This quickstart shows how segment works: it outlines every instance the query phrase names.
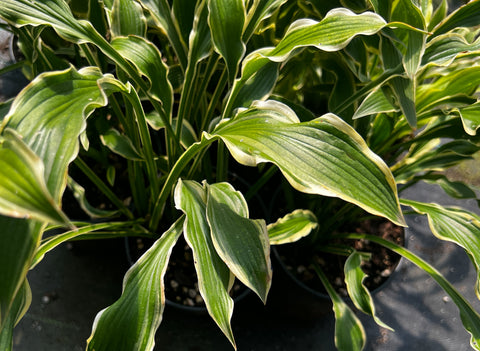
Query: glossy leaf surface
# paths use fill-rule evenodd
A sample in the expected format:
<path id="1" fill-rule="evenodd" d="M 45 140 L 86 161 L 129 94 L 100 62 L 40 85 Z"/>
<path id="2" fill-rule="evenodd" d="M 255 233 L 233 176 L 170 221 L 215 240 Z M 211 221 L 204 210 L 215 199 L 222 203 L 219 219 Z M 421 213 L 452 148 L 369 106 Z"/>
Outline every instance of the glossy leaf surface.
<path id="1" fill-rule="evenodd" d="M 396 223 L 403 225 L 404 221 L 399 207 L 394 180 L 388 168 L 379 157 L 374 154 L 359 135 L 349 126 L 334 114 L 328 114 L 309 122 L 299 123 L 297 116 L 287 106 L 275 101 L 258 102 L 251 108 L 240 113 L 233 119 L 222 124 L 214 131 L 214 135 L 220 136 L 236 160 L 244 165 L 253 166 L 263 162 L 270 162 L 276 164 L 293 187 L 303 192 L 321 195 L 338 197 L 357 205 L 372 213 L 383 216 Z"/>
<path id="2" fill-rule="evenodd" d="M 186 216 L 184 227 L 184 233 L 186 241 L 191 248 L 194 256 L 194 261 L 198 279 L 198 287 L 210 315 L 230 341 L 235 348 L 235 343 L 230 323 L 233 312 L 233 301 L 229 294 L 231 279 L 231 274 L 229 269 L 217 253 L 213 243 L 207 218 L 206 207 L 207 195 L 205 187 L 194 181 L 182 181 L 180 180 L 175 190 L 175 198 L 176 206 L 184 212 Z"/>
<path id="3" fill-rule="evenodd" d="M 264 220 L 253 220 L 248 218 L 248 208 L 245 200 L 242 195 L 238 192 L 228 183 L 217 183 L 207 186 L 207 217 L 211 230 L 213 243 L 218 254 L 239 280 L 255 292 L 265 304 L 272 277 L 268 234 Z"/>
<path id="4" fill-rule="evenodd" d="M 275 223 L 269 224 L 267 227 L 271 246 L 272 245 L 277 245 L 295 242 L 304 237 L 310 234 L 310 232 L 318 227 L 317 219 L 311 211 L 307 210 L 296 210 L 279 219 Z"/>

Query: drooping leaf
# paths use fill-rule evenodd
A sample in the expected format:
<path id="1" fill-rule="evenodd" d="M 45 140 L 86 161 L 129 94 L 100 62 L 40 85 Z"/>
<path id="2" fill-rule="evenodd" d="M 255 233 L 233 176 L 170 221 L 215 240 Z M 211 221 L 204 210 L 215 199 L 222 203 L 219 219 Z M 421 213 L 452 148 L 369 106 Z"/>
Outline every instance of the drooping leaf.
<path id="1" fill-rule="evenodd" d="M 147 25 L 147 21 L 143 13 L 143 9 L 137 2 L 128 0 L 115 0 L 113 3 L 113 7 L 110 16 L 110 28 L 112 36 L 113 37 L 132 35 L 143 37 L 146 35 Z"/>
<path id="2" fill-rule="evenodd" d="M 242 40 L 243 30 L 245 22 L 245 9 L 243 0 L 208 0 L 208 5 L 209 13 L 208 20 L 211 31 L 212 40 L 216 49 L 224 59 L 227 66 L 230 82 L 234 81 L 237 71 L 238 65 L 246 50 L 245 45 Z"/>
<path id="3" fill-rule="evenodd" d="M 115 303 L 98 313 L 93 324 L 92 333 L 87 342 L 87 350 L 91 351 L 96 350 L 111 351 L 126 350 L 153 350 L 155 333 L 161 322 L 165 303 L 164 286 L 164 278 L 171 251 L 182 231 L 184 218 L 182 217 L 175 222 L 127 272 L 124 278 L 122 295 Z"/>
<path id="4" fill-rule="evenodd" d="M 111 129 L 100 136 L 102 143 L 106 146 L 113 152 L 127 159 L 132 160 L 141 161 L 143 158 L 139 151 L 135 147 L 131 141 L 128 137 L 124 135 L 119 133 L 116 129 Z"/>
<path id="5" fill-rule="evenodd" d="M 432 277 L 445 291 L 452 299 L 459 309 L 461 319 L 465 329 L 471 335 L 470 344 L 475 350 L 480 350 L 480 316 L 478 313 L 462 295 L 457 291 L 453 285 L 446 280 L 442 274 L 427 262 L 422 259 L 403 247 L 384 239 L 374 235 L 358 234 L 348 234 L 340 236 L 350 239 L 358 239 L 369 240 L 385 247 L 404 257 L 416 265 Z M 411 201 L 402 199 L 402 204 L 410 206 Z"/>
<path id="6" fill-rule="evenodd" d="M 235 348 L 235 343 L 230 323 L 233 311 L 233 301 L 229 294 L 231 280 L 231 274 L 229 268 L 225 264 L 217 253 L 213 244 L 209 225 L 207 221 L 206 205 L 207 197 L 206 189 L 199 184 L 193 181 L 181 181 L 180 179 L 175 190 L 175 200 L 176 206 L 184 212 L 186 216 L 184 227 L 184 232 L 185 238 L 193 253 L 195 266 L 198 278 L 198 286 L 208 311 L 217 324 Z"/>
<path id="7" fill-rule="evenodd" d="M 173 102 L 173 90 L 168 78 L 168 68 L 162 59 L 162 55 L 158 49 L 154 44 L 143 38 L 135 36 L 129 36 L 127 37 L 117 37 L 111 43 L 114 49 L 134 65 L 140 74 L 145 76 L 149 81 L 149 91 L 152 97 L 161 102 L 166 115 L 170 116 Z"/>
<path id="8" fill-rule="evenodd" d="M 365 279 L 366 275 L 361 267 L 361 263 L 362 257 L 360 253 L 355 250 L 347 259 L 344 267 L 345 275 L 345 282 L 349 296 L 357 308 L 363 312 L 373 317 L 376 323 L 380 326 L 389 329 L 393 331 L 394 330 L 381 321 L 375 313 L 375 305 L 369 291 L 363 284 L 363 280 Z"/>
<path id="9" fill-rule="evenodd" d="M 318 227 L 318 221 L 314 214 L 308 210 L 296 210 L 279 219 L 275 223 L 269 224 L 267 227 L 271 246 L 272 245 L 277 245 L 294 242 L 310 234 L 310 232 Z"/>
<path id="10" fill-rule="evenodd" d="M 465 249 L 475 266 L 477 273 L 477 280 L 475 290 L 477 296 L 480 300 L 480 216 L 459 208 L 445 207 L 435 204 L 430 204 L 418 202 L 410 200 L 402 199 L 402 204 L 412 207 L 417 212 L 428 216 L 429 225 L 432 233 L 440 239 L 453 242 Z"/>
<path id="11" fill-rule="evenodd" d="M 0 325 L 0 349 L 3 351 L 13 351 L 13 342 L 12 338 L 13 332 L 14 327 L 26 312 L 30 306 L 32 298 L 31 291 L 30 287 L 27 280 L 25 280 L 13 303 L 12 307 L 7 319 L 3 328 Z"/>
<path id="12" fill-rule="evenodd" d="M 253 220 L 248 218 L 248 208 L 244 197 L 228 183 L 218 183 L 207 186 L 207 217 L 211 230 L 213 243 L 218 254 L 239 280 L 254 291 L 265 304 L 272 277 L 268 234 L 264 220 Z"/>
<path id="13" fill-rule="evenodd" d="M 21 218 L 32 218 L 41 221 L 64 224 L 68 223 L 68 220 L 54 200 L 49 192 L 45 183 L 44 172 L 44 167 L 41 159 L 33 153 L 21 139 L 17 133 L 10 129 L 6 129 L 0 138 L 0 213 L 6 216 Z"/>
<path id="14" fill-rule="evenodd" d="M 235 118 L 220 125 L 213 134 L 221 137 L 236 160 L 244 165 L 251 166 L 264 162 L 270 162 L 276 164 L 290 183 L 299 191 L 326 196 L 338 197 L 355 204 L 374 214 L 388 218 L 393 222 L 403 225 L 404 221 L 398 203 L 395 183 L 389 169 L 378 156 L 369 150 L 364 140 L 348 125 L 335 115 L 328 114 L 309 122 L 299 123 L 297 116 L 285 105 L 275 101 L 256 102 L 250 109 L 240 112 Z"/>
<path id="15" fill-rule="evenodd" d="M 319 266 L 315 264 L 315 269 L 319 277 L 327 291 L 333 303 L 333 309 L 335 316 L 335 346 L 340 351 L 359 351 L 364 349 L 366 342 L 366 335 L 363 326 L 358 318 L 354 313 L 342 299 L 335 290 Z"/>

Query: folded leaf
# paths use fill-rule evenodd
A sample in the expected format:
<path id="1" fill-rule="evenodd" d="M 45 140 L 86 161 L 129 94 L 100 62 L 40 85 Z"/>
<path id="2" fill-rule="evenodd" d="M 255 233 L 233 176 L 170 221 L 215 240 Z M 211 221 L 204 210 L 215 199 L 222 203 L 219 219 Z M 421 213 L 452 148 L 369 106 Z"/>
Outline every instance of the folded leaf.
<path id="1" fill-rule="evenodd" d="M 207 217 L 211 230 L 213 243 L 218 254 L 239 280 L 254 291 L 265 304 L 272 277 L 268 234 L 264 220 L 252 220 L 248 218 L 248 208 L 245 200 L 242 195 L 238 192 L 228 183 L 219 183 L 207 186 Z"/>
<path id="2" fill-rule="evenodd" d="M 232 280 L 230 270 L 217 253 L 213 244 L 209 226 L 207 221 L 206 204 L 206 189 L 199 184 L 193 181 L 181 181 L 180 179 L 175 190 L 175 200 L 176 206 L 184 212 L 186 216 L 184 227 L 184 232 L 185 238 L 193 253 L 195 266 L 198 278 L 198 287 L 209 313 L 235 348 L 235 343 L 230 323 L 233 312 L 234 303 L 232 299 L 229 295 L 230 284 Z"/>
<path id="3" fill-rule="evenodd" d="M 63 224 L 68 223 L 68 220 L 53 199 L 46 186 L 44 175 L 44 167 L 41 159 L 32 152 L 26 144 L 22 141 L 17 133 L 10 129 L 6 129 L 0 139 L 0 213 L 7 216 L 21 218 L 32 218 L 41 221 Z"/>
<path id="4" fill-rule="evenodd" d="M 349 295 L 356 307 L 363 312 L 373 317 L 376 323 L 380 326 L 389 329 L 393 331 L 394 330 L 384 323 L 376 316 L 374 303 L 369 291 L 363 284 L 363 281 L 366 276 L 361 267 L 361 262 L 362 258 L 360 252 L 354 251 L 347 259 L 344 269 L 345 273 L 345 281 Z"/>
<path id="5" fill-rule="evenodd" d="M 267 227 L 271 246 L 272 245 L 277 245 L 294 242 L 310 234 L 311 231 L 318 227 L 317 219 L 311 211 L 307 210 L 296 210 L 279 219 L 275 223 L 269 224 Z"/>
<path id="6" fill-rule="evenodd" d="M 184 217 L 180 217 L 152 246 L 127 272 L 124 278 L 122 295 L 115 303 L 98 313 L 93 324 L 92 333 L 87 342 L 87 350 L 92 351 L 97 350 L 108 351 L 153 350 L 155 333 L 161 322 L 165 303 L 164 288 L 164 278 L 171 251 L 182 231 Z"/>
<path id="7" fill-rule="evenodd" d="M 398 202 L 395 182 L 390 171 L 383 161 L 368 148 L 364 140 L 349 126 L 334 114 L 328 114 L 309 122 L 299 123 L 297 116 L 287 106 L 275 101 L 256 102 L 250 109 L 240 112 L 235 118 L 220 125 L 213 134 L 221 137 L 236 160 L 244 165 L 253 166 L 259 163 L 268 162 L 276 164 L 293 187 L 303 192 L 321 195 L 338 197 L 353 203 L 374 214 L 383 216 L 400 225 L 405 225 Z"/>
<path id="8" fill-rule="evenodd" d="M 366 341 L 366 335 L 363 326 L 358 318 L 355 314 L 342 299 L 335 290 L 317 263 L 314 267 L 319 277 L 327 291 L 333 303 L 333 309 L 335 316 L 335 346 L 340 351 L 360 351 L 365 347 Z"/>
<path id="9" fill-rule="evenodd" d="M 464 248 L 470 257 L 477 271 L 476 294 L 480 300 L 480 216 L 462 209 L 450 207 L 445 207 L 435 204 L 430 204 L 418 202 L 410 200 L 402 199 L 402 204 L 412 207 L 416 212 L 427 215 L 430 228 L 435 236 L 442 240 L 451 241 Z"/>
<path id="10" fill-rule="evenodd" d="M 460 7 L 446 18 L 438 25 L 434 29 L 433 33 L 432 38 L 439 35 L 447 32 L 453 29 L 460 27 L 470 27 L 477 26 L 480 21 L 480 1 L 474 0 L 465 5 Z"/>
<path id="11" fill-rule="evenodd" d="M 422 65 L 434 64 L 437 65 L 448 65 L 459 55 L 471 52 L 476 52 L 480 51 L 480 39 L 478 39 L 472 43 L 468 43 L 463 36 L 457 33 L 448 33 L 437 37 L 429 42 L 425 50 L 425 53 L 422 58 Z"/>
<path id="12" fill-rule="evenodd" d="M 243 29 L 245 22 L 245 9 L 243 0 L 208 0 L 208 5 L 209 13 L 208 20 L 214 45 L 216 49 L 224 59 L 227 66 L 230 82 L 233 82 L 237 72 L 238 65 L 245 52 L 245 45 L 242 40 Z"/>

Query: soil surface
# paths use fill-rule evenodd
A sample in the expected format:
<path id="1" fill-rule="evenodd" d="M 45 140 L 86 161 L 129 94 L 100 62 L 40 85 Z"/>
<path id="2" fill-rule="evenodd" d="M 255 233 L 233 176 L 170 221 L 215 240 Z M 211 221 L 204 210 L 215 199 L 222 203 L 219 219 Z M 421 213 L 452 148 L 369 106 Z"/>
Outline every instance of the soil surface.
<path id="1" fill-rule="evenodd" d="M 348 296 L 345 283 L 344 267 L 347 256 L 333 254 L 311 249 L 312 245 L 308 241 L 308 237 L 297 245 L 285 245 L 277 248 L 278 256 L 287 272 L 302 284 L 315 291 L 326 296 L 326 292 L 314 269 L 314 262 L 320 266 L 337 292 L 344 297 Z M 382 285 L 391 275 L 400 260 L 400 256 L 378 244 L 363 239 L 361 240 L 335 240 L 333 244 L 351 247 L 360 252 L 370 253 L 370 259 L 362 262 L 362 269 L 367 275 L 363 283 L 371 292 Z M 366 220 L 352 230 L 346 232 L 366 233 L 378 236 L 402 246 L 404 245 L 404 232 L 403 228 L 382 220 Z"/>

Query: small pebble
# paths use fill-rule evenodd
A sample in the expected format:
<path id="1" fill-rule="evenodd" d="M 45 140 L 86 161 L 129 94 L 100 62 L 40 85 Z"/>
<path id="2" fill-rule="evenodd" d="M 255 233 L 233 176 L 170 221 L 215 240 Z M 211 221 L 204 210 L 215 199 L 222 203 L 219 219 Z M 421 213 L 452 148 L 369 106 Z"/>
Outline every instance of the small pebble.
<path id="1" fill-rule="evenodd" d="M 447 303 L 451 301 L 449 300 L 451 300 L 449 296 L 444 296 L 442 299 L 444 303 Z"/>
<path id="2" fill-rule="evenodd" d="M 177 289 L 179 285 L 179 283 L 177 281 L 173 280 L 170 281 L 170 285 L 173 289 Z"/>
<path id="3" fill-rule="evenodd" d="M 201 295 L 196 295 L 195 299 L 195 303 L 198 305 L 202 304 L 203 302 L 203 297 L 202 299 Z"/>
<path id="4" fill-rule="evenodd" d="M 188 296 L 191 298 L 195 298 L 195 297 L 197 294 L 197 292 L 193 289 L 189 289 L 188 292 Z"/>
<path id="5" fill-rule="evenodd" d="M 191 298 L 187 298 L 185 301 L 185 305 L 189 306 L 193 306 L 195 305 L 193 300 Z"/>
<path id="6" fill-rule="evenodd" d="M 384 270 L 379 274 L 383 277 L 389 277 L 392 273 L 392 271 L 391 270 L 387 268 L 387 269 Z"/>
<path id="7" fill-rule="evenodd" d="M 301 274 L 302 273 L 306 270 L 306 267 L 302 265 L 301 265 L 297 267 L 297 273 Z"/>

